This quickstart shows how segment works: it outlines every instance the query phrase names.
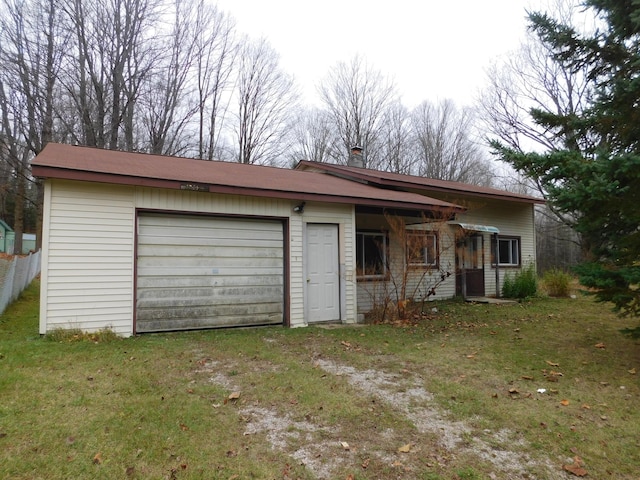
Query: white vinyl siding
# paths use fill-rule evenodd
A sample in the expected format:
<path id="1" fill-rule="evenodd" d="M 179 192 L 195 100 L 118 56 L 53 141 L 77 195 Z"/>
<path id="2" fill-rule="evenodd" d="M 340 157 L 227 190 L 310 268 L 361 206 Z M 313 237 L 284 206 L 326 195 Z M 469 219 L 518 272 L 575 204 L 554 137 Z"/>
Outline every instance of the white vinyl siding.
<path id="1" fill-rule="evenodd" d="M 132 187 L 74 181 L 46 180 L 45 185 L 45 206 L 43 232 L 40 332 L 44 334 L 56 328 L 78 328 L 88 331 L 110 328 L 122 335 L 132 335 L 135 303 L 134 280 L 135 222 L 137 210 L 167 212 L 208 214 L 247 217 L 266 217 L 289 223 L 289 320 L 292 327 L 306 325 L 304 297 L 304 222 L 338 223 L 341 279 L 341 321 L 356 322 L 355 254 L 353 248 L 355 223 L 353 205 L 335 205 L 308 202 L 303 214 L 293 213 L 297 201 L 141 187 Z"/>
<path id="2" fill-rule="evenodd" d="M 42 288 L 46 293 L 41 300 L 41 319 L 46 319 L 46 325 L 41 323 L 41 334 L 57 328 L 76 328 L 93 331 L 107 327 L 121 334 L 130 334 L 133 284 L 134 218 L 133 192 L 130 188 L 68 182 L 47 183 L 46 195 L 50 200 L 50 210 L 46 212 L 43 242 L 47 247 L 43 261 Z"/>

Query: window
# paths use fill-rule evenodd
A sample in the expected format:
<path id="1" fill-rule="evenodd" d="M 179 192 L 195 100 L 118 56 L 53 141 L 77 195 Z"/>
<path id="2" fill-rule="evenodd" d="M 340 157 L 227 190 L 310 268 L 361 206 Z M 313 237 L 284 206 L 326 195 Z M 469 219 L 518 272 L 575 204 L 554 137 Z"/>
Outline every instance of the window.
<path id="1" fill-rule="evenodd" d="M 437 244 L 437 234 L 428 232 L 407 232 L 407 264 L 411 267 L 437 267 L 438 263 Z"/>
<path id="2" fill-rule="evenodd" d="M 509 238 L 503 237 L 498 237 L 498 264 L 501 266 L 520 266 L 520 238 L 514 237 Z M 492 254 L 495 250 L 495 242 L 492 242 Z"/>
<path id="3" fill-rule="evenodd" d="M 387 238 L 385 233 L 371 232 L 356 232 L 356 257 L 357 277 L 364 278 L 377 278 L 386 276 L 386 266 Z"/>

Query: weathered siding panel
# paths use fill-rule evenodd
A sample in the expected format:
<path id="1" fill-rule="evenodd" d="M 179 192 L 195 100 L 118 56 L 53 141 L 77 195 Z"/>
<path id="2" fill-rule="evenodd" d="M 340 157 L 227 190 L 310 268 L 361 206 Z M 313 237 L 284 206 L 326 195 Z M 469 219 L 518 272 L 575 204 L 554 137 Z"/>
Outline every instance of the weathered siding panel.
<path id="1" fill-rule="evenodd" d="M 78 328 L 90 331 L 108 328 L 125 335 L 130 334 L 132 326 L 131 315 L 133 299 L 134 204 L 132 188 L 74 182 L 57 181 L 45 183 L 48 208 L 46 212 L 43 239 L 46 261 L 43 257 L 43 275 L 41 303 L 41 320 L 40 332 L 45 333 L 56 328 Z"/>

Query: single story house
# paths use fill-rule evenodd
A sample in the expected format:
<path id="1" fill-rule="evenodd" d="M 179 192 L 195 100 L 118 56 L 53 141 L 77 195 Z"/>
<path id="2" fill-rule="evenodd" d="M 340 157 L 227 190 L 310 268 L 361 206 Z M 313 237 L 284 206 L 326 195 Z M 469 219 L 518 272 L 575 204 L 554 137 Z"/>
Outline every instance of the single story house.
<path id="1" fill-rule="evenodd" d="M 288 169 L 122 152 L 51 143 L 32 161 L 33 174 L 45 180 L 42 255 L 40 334 L 59 328 L 79 328 L 90 332 L 108 327 L 124 337 L 138 333 L 233 326 L 266 325 L 303 326 L 319 322 L 355 323 L 384 297 L 388 300 L 397 276 L 405 279 L 403 297 L 444 298 L 457 294 L 482 296 L 499 293 L 500 275 L 535 261 L 533 207 L 540 199 L 497 190 L 342 166 L 302 162 L 294 169 Z M 419 245 L 409 252 L 408 243 Z"/>

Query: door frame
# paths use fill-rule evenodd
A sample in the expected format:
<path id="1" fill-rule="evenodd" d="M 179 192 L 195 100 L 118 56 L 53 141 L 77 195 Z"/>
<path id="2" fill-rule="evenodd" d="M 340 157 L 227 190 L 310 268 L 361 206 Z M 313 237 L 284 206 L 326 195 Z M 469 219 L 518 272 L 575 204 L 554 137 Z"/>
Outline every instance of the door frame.
<path id="1" fill-rule="evenodd" d="M 343 301 L 344 297 L 342 275 L 342 266 L 340 262 L 340 250 L 341 246 L 340 239 L 340 223 L 316 222 L 305 222 L 304 227 L 303 260 L 303 274 L 304 308 L 305 319 L 307 324 L 311 324 L 336 321 L 343 321 L 344 311 Z M 326 320 L 322 320 L 311 322 L 309 320 L 310 315 L 309 286 L 309 263 L 308 230 L 309 226 L 320 226 L 331 227 L 335 230 L 336 248 L 336 255 L 332 262 L 335 267 L 338 280 L 336 302 L 338 310 L 338 318 Z"/>
<path id="2" fill-rule="evenodd" d="M 456 294 L 460 295 L 464 298 L 472 297 L 485 296 L 486 292 L 485 269 L 484 236 L 481 232 L 471 232 L 460 237 L 456 243 L 458 247 L 456 250 Z M 465 268 L 464 265 L 471 239 L 479 240 L 479 247 L 476 251 L 480 268 L 470 269 Z M 472 274 L 480 280 L 479 285 L 481 285 L 481 293 L 475 293 L 470 295 L 468 291 L 468 274 Z"/>

